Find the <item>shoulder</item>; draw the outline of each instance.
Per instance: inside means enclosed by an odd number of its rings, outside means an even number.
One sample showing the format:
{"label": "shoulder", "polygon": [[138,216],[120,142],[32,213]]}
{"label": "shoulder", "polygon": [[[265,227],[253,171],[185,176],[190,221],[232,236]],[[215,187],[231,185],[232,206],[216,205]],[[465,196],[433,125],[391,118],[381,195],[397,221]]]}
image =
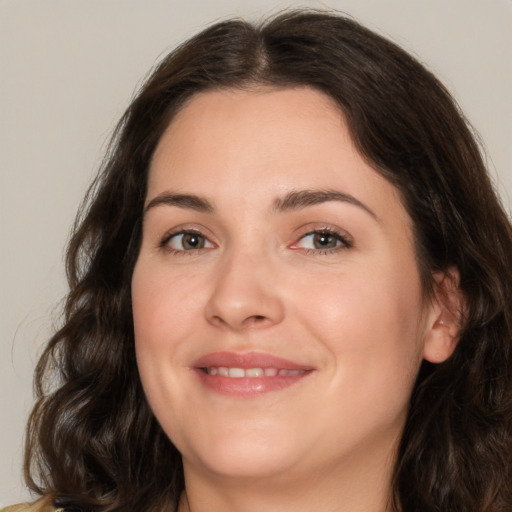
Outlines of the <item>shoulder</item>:
{"label": "shoulder", "polygon": [[14,505],[3,508],[0,509],[0,512],[62,512],[62,509],[57,509],[51,505],[51,499],[43,498],[31,503],[26,503]]}

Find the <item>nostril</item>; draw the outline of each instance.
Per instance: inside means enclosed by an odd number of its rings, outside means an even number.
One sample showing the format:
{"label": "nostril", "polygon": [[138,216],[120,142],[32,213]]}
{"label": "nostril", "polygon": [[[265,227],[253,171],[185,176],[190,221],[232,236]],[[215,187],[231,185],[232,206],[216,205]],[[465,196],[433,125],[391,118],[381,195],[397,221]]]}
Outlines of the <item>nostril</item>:
{"label": "nostril", "polygon": [[248,317],[243,321],[243,325],[247,327],[252,326],[256,326],[265,325],[265,323],[269,321],[268,317],[264,315],[252,315]]}
{"label": "nostril", "polygon": [[254,321],[259,322],[263,321],[267,318],[265,316],[261,315],[256,315],[252,317]]}

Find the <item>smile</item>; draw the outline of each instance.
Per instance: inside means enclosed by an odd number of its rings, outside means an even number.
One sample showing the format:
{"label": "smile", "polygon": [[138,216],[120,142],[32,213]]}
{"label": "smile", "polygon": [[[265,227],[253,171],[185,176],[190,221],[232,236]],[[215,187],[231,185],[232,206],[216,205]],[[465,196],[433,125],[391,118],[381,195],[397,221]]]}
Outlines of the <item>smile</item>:
{"label": "smile", "polygon": [[213,376],[218,375],[222,377],[237,378],[258,378],[265,377],[288,376],[295,376],[306,373],[306,370],[294,370],[274,368],[246,368],[248,369],[233,367],[225,367],[221,366],[219,367],[213,367],[203,368],[202,370],[209,375]]}
{"label": "smile", "polygon": [[315,371],[313,367],[304,365],[285,359],[268,354],[253,352],[247,353],[219,352],[206,355],[195,362],[192,367],[204,387],[218,394],[234,397],[256,397],[267,392],[278,391],[290,387]]}

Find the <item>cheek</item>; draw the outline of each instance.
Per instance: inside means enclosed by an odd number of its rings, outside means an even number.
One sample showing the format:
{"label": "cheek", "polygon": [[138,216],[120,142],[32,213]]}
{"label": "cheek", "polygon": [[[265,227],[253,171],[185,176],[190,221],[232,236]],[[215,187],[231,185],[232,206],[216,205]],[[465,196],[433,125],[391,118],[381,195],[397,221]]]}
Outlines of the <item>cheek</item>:
{"label": "cheek", "polygon": [[141,348],[165,349],[172,345],[173,340],[182,338],[188,331],[192,330],[194,325],[193,318],[197,318],[199,301],[195,282],[198,278],[189,274],[180,276],[175,273],[166,272],[165,269],[159,270],[157,266],[150,263],[140,262],[135,268],[132,280],[132,304],[136,344]]}
{"label": "cheek", "polygon": [[188,340],[192,339],[197,326],[198,310],[197,294],[193,291],[195,285],[190,275],[182,278],[174,274],[171,279],[168,272],[146,261],[140,261],[136,266],[132,280],[132,301],[135,343],[138,370],[144,391],[151,408],[161,426],[173,443],[180,446],[184,444],[184,435],[180,428],[181,422],[176,422],[176,418],[187,418],[190,413],[190,390],[183,386],[184,378],[189,371],[187,363],[190,359]]}
{"label": "cheek", "polygon": [[[424,332],[423,323],[424,311],[421,285],[414,260],[393,265],[388,258],[379,262],[374,260],[371,265],[352,266],[350,272],[340,272],[336,275],[328,274],[301,281],[301,288],[295,290],[296,309],[302,311],[301,317],[305,328],[321,341],[330,353],[337,366],[337,379],[352,379],[351,385],[365,387],[370,390],[390,389],[394,386],[405,389],[412,387],[422,356]],[[316,286],[317,293],[311,294],[312,286]]]}
{"label": "cheek", "polygon": [[[417,332],[423,313],[421,286],[416,272],[407,272],[398,267],[374,264],[372,268],[363,264],[359,270],[352,267],[350,271],[344,272],[304,275],[293,294],[297,304],[316,325],[333,331],[329,333],[333,335],[350,327],[360,333],[365,332],[377,334],[373,341],[380,346],[382,338],[412,335]],[[359,339],[358,344],[363,340]]]}
{"label": "cheek", "polygon": [[165,388],[172,393],[179,381],[180,373],[185,368],[187,340],[191,338],[197,321],[197,296],[190,291],[194,286],[189,275],[186,279],[175,275],[170,278],[164,270],[160,272],[159,267],[143,260],[138,262],[135,268],[132,280],[132,305],[136,354],[140,377],[147,396],[153,408],[157,410],[161,392]]}

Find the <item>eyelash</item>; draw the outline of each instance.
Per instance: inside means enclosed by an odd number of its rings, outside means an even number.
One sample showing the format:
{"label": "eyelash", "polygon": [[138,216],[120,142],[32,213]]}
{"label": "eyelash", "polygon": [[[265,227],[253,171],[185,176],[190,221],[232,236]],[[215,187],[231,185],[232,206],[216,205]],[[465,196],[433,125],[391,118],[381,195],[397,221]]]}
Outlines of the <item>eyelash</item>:
{"label": "eyelash", "polygon": [[[158,245],[159,248],[173,255],[190,255],[197,254],[198,251],[207,250],[215,246],[200,230],[188,229],[180,229],[167,234],[161,240]],[[327,255],[352,248],[353,244],[352,240],[338,231],[328,227],[311,230],[300,236],[298,240],[290,247],[293,249],[301,249],[298,244],[309,236],[320,235],[326,235],[333,238],[340,244],[335,247],[324,249],[319,249],[303,248],[302,250],[305,254],[320,255]],[[212,247],[202,247],[195,249],[174,249],[168,244],[172,239],[181,235],[196,235],[204,239],[205,243],[209,243]]]}
{"label": "eyelash", "polygon": [[[314,229],[300,236],[299,240],[293,244],[296,246],[308,236],[321,235],[326,235],[334,238],[340,244],[335,247],[323,249],[302,249],[305,254],[320,255],[327,255],[352,248],[353,244],[352,240],[345,234],[343,234],[332,228],[325,227],[323,228]],[[294,247],[292,248],[300,249],[300,247]]]}
{"label": "eyelash", "polygon": [[196,254],[201,251],[210,249],[210,247],[202,247],[195,249],[185,250],[187,249],[175,249],[170,246],[169,243],[172,239],[181,235],[196,235],[204,239],[205,243],[213,244],[209,240],[201,231],[193,229],[183,229],[181,228],[177,230],[167,234],[163,237],[158,246],[160,249],[164,250],[172,255],[192,255]]}

